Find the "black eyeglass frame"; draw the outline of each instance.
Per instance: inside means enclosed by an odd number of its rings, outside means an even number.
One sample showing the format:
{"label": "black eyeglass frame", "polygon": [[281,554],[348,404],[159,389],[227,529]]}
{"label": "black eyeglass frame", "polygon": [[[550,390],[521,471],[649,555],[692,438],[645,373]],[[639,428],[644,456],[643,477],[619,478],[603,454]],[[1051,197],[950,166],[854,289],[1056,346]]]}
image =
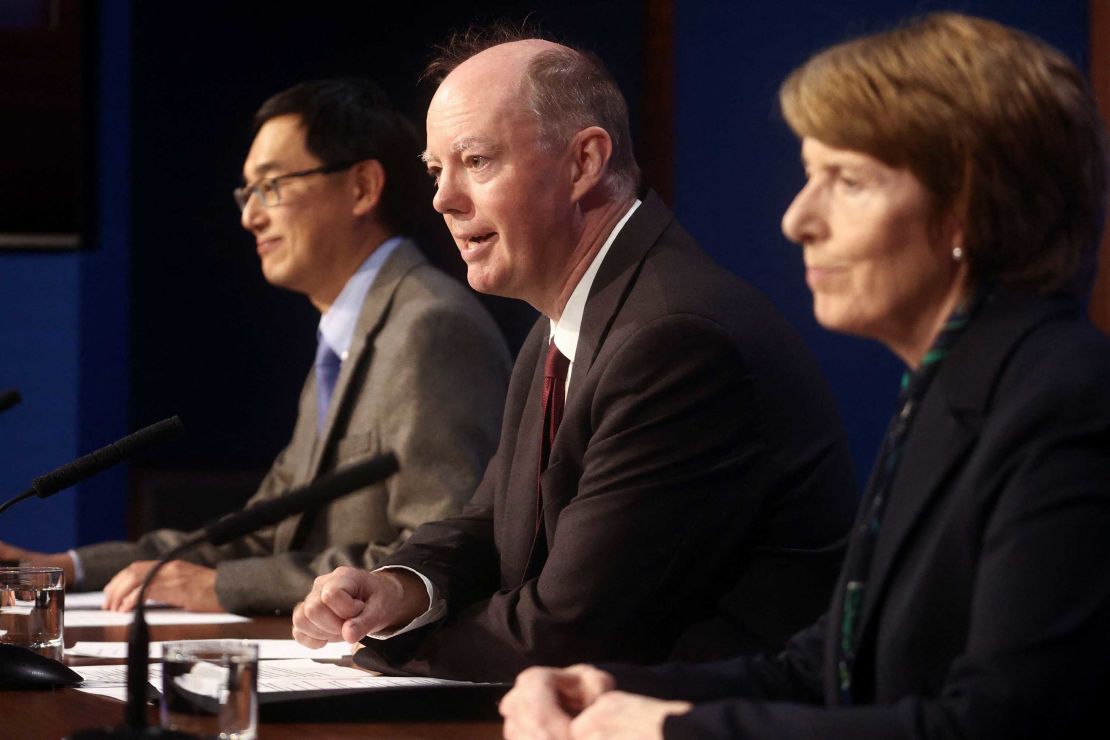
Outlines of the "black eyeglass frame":
{"label": "black eyeglass frame", "polygon": [[297,179],[317,174],[331,174],[349,169],[364,159],[360,159],[351,161],[333,164],[262,178],[252,184],[241,186],[233,190],[233,197],[241,212],[244,211],[252,195],[257,195],[260,203],[267,209],[281,204],[280,180]]}

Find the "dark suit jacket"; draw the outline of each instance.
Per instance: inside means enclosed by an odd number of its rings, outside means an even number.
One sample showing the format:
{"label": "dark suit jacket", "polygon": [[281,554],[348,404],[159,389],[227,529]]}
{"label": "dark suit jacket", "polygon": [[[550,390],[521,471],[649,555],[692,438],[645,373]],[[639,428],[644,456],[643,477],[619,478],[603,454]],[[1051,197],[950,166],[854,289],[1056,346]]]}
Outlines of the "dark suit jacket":
{"label": "dark suit jacket", "polygon": [[[317,432],[317,395],[313,370],[306,380],[291,441],[275,461],[250,503],[271,500],[338,468],[390,449],[399,456],[401,472],[384,482],[337,501],[321,511],[289,519],[220,548],[203,546],[188,558],[217,569],[216,593],[226,610],[247,613],[287,612],[310,591],[313,579],[343,564],[369,568],[392,551],[421,523],[456,513],[473,491],[496,444],[509,368],[508,354],[498,328],[468,289],[430,265],[412,242],[406,241],[386,260],[365,297],[346,362],[342,364],[323,431]],[[146,534],[136,543],[105,543],[79,548],[87,588],[99,588],[132,560],[162,556],[188,535],[178,530],[160,530]]]}
{"label": "dark suit jacket", "polygon": [[1039,299],[1001,291],[971,324],[940,369],[911,428],[880,532],[863,613],[863,634],[853,680],[860,694],[856,707],[839,707],[833,648],[839,632],[840,598],[834,599],[828,616],[794,638],[782,656],[693,667],[667,666],[656,669],[616,669],[620,689],[706,702],[686,716],[667,720],[666,737],[843,738],[959,738],[994,739],[1082,737],[1077,729],[1105,705],[1110,654],[1110,344],[1082,319],[1075,301]]}
{"label": "dark suit jacket", "polygon": [[499,448],[473,498],[459,517],[422,526],[388,564],[406,565],[428,576],[446,598],[449,614],[442,623],[384,641],[366,639],[358,662],[380,670],[472,679],[511,680],[519,670],[534,663],[561,664],[610,658],[651,661],[673,654],[718,655],[776,646],[822,610],[834,580],[855,499],[848,455],[840,424],[813,360],[796,335],[764,298],[711,261],[681,228],[658,198],[650,194],[618,235],[599,270],[587,302],[563,417],[542,479],[544,543],[536,542],[534,520],[542,409],[539,404],[549,321],[541,319],[522,348],[513,372]]}

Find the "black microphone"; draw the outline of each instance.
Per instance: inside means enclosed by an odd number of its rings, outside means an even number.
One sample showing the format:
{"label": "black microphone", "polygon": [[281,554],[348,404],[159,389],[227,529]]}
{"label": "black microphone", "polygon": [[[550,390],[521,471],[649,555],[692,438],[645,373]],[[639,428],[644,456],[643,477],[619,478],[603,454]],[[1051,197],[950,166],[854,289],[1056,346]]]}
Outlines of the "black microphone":
{"label": "black microphone", "polygon": [[174,438],[184,433],[184,426],[177,415],[146,427],[125,437],[114,443],[105,446],[49,473],[33,480],[32,487],[38,497],[44,498],[67,488],[120,462],[136,450]]}
{"label": "black microphone", "polygon": [[[136,450],[180,435],[185,430],[179,418],[175,416],[145,428],[45,475],[34,480],[31,488],[0,505],[0,513],[31,496],[48,497],[117,463]],[[0,684],[5,688],[37,688],[71,685],[81,682],[80,676],[61,663],[24,647],[0,643]],[[0,396],[14,394],[18,402],[19,392],[8,391]]]}
{"label": "black microphone", "polygon": [[277,499],[250,507],[242,511],[225,516],[191,536],[160,558],[147,574],[140,587],[129,638],[127,665],[127,704],[125,708],[125,725],[115,728],[83,731],[71,736],[68,740],[101,740],[107,738],[160,738],[172,740],[195,737],[189,734],[147,726],[145,700],[148,675],[149,633],[144,614],[145,592],[160,567],[197,545],[206,541],[219,545],[286,518],[323,505],[387,478],[399,469],[398,460],[392,452],[387,451],[381,455],[336,471]]}
{"label": "black microphone", "polygon": [[5,411],[18,404],[22,400],[19,391],[15,389],[9,389],[0,391],[0,412]]}
{"label": "black microphone", "polygon": [[177,415],[144,428],[33,480],[32,487],[0,505],[0,513],[17,503],[33,495],[46,498],[117,464],[137,450],[177,437],[184,432],[184,426]]}
{"label": "black microphone", "polygon": [[277,523],[293,515],[322,506],[357,489],[386,479],[399,469],[398,461],[391,451],[365,461],[335,471],[308,485],[275,499],[258,504],[242,511],[225,516],[204,529],[204,539],[214,545],[221,545],[269,525]]}

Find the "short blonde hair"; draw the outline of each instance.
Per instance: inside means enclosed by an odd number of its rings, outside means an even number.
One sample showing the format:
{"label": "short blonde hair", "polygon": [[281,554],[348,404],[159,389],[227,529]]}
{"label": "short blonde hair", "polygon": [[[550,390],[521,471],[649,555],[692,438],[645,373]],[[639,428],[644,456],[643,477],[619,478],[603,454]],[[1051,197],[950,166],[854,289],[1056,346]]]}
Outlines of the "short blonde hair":
{"label": "short blonde hair", "polygon": [[780,88],[780,103],[786,121],[798,136],[814,138],[829,146],[861,151],[894,167],[907,167],[934,197],[938,215],[953,211],[964,219],[964,245],[973,279],[1041,293],[1084,288],[1090,267],[1106,215],[1108,156],[1106,133],[1085,80],[1067,57],[1034,37],[991,21],[952,13],[936,13],[913,21],[903,27],[839,44],[817,54],[790,75]]}

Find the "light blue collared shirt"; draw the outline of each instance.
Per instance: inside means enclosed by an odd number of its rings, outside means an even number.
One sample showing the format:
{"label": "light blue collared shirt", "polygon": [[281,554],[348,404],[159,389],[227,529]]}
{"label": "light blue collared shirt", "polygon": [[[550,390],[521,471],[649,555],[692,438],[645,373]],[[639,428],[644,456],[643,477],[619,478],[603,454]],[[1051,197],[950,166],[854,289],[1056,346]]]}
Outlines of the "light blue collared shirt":
{"label": "light blue collared shirt", "polygon": [[365,297],[376,278],[383,264],[402,242],[402,237],[396,236],[388,239],[372,252],[349,279],[329,309],[321,316],[318,327],[318,337],[322,337],[335,354],[339,357],[341,362],[346,361]]}
{"label": "light blue collared shirt", "polygon": [[[346,360],[365,296],[375,280],[383,264],[402,242],[402,237],[396,236],[388,239],[372,252],[349,279],[330,308],[322,315],[318,325],[318,337],[322,336],[342,362]],[[83,565],[75,550],[67,550],[74,564],[76,586],[80,586],[84,581]]]}

